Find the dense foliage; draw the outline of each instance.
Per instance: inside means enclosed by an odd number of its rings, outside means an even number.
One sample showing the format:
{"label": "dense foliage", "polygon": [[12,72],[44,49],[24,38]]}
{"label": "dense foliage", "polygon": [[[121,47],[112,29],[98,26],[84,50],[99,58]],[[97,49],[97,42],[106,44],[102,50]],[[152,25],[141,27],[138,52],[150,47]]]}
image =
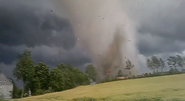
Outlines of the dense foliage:
{"label": "dense foliage", "polygon": [[[21,92],[16,86],[14,82],[14,85],[13,98],[17,98],[25,96],[28,96],[29,92],[28,94],[29,89],[31,91],[31,95],[38,95],[52,92],[61,91],[73,88],[80,85],[85,85],[90,84],[89,80],[89,76],[81,71],[77,68],[75,68],[70,65],[60,64],[56,67],[49,70],[49,67],[44,63],[37,63],[35,64],[31,58],[31,51],[27,50],[26,50],[17,58],[19,59],[16,64],[16,66],[13,71],[14,76],[18,79],[16,80],[20,80],[23,82],[24,88]],[[22,93],[22,94],[19,93],[23,92]]]}
{"label": "dense foliage", "polygon": [[86,66],[86,74],[88,74],[89,78],[90,79],[94,81],[98,81],[96,80],[97,76],[97,73],[95,67],[91,64],[90,64]]}
{"label": "dense foliage", "polygon": [[184,67],[185,63],[185,57],[179,56],[181,55],[178,55],[174,56],[169,56],[169,57],[166,62],[161,58],[159,58],[156,56],[152,56],[151,59],[147,59],[146,62],[147,67],[152,70],[153,70],[153,73],[159,73],[159,69],[161,70],[160,72],[162,73],[164,68],[166,67],[166,63],[167,64],[170,70],[169,69],[169,73],[177,73],[181,70],[177,69],[180,68],[182,69],[181,71],[183,71],[183,67]]}
{"label": "dense foliage", "polygon": [[[16,66],[13,71],[13,75],[19,80],[22,80],[23,84],[23,88],[25,88],[26,85],[29,85],[34,78],[34,63],[31,58],[31,51],[27,50],[26,50],[22,53],[24,54],[18,55],[19,61],[17,61]],[[21,95],[23,98],[24,89]]]}

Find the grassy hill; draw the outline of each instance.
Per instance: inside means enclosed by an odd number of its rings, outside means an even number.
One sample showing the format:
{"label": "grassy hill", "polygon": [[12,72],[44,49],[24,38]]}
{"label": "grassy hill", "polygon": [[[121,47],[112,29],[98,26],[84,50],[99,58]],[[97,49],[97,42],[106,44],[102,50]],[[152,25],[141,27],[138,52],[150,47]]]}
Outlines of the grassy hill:
{"label": "grassy hill", "polygon": [[[146,101],[185,101],[185,74],[178,74],[180,75],[163,76],[159,77],[155,77],[138,79],[123,80],[119,81],[104,83],[95,85],[83,86],[77,87],[77,88],[61,92],[54,93],[31,97],[20,99],[15,101],[72,101],[70,100],[74,99],[77,101],[93,101],[92,98],[96,99],[95,101]],[[82,100],[85,99],[87,100]]]}

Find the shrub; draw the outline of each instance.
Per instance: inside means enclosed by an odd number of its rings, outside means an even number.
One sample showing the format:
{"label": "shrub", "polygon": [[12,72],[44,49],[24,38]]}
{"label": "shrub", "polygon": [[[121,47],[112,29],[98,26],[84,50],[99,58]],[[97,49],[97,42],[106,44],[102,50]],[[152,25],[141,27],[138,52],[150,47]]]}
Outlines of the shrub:
{"label": "shrub", "polygon": [[51,90],[46,90],[45,89],[44,94],[49,93],[51,93]]}
{"label": "shrub", "polygon": [[35,95],[39,95],[44,94],[44,91],[40,89],[36,90],[36,91]]}

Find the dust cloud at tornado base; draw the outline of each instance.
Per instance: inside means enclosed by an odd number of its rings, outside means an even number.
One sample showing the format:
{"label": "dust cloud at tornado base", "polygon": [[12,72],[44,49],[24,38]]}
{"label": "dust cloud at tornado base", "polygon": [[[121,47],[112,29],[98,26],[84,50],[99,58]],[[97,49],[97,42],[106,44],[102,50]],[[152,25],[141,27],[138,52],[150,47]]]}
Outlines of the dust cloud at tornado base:
{"label": "dust cloud at tornado base", "polygon": [[138,66],[137,55],[136,43],[135,30],[134,24],[130,21],[123,9],[120,5],[121,1],[119,0],[98,0],[100,1],[92,0],[55,0],[54,3],[56,6],[58,15],[61,15],[59,10],[61,10],[67,14],[67,19],[69,19],[72,26],[75,34],[78,39],[79,37],[78,44],[78,45],[86,49],[87,51],[91,56],[93,60],[93,64],[96,68],[98,72],[98,76],[100,80],[104,79],[107,75],[107,71],[111,71],[110,75],[115,77],[117,74],[118,70],[122,70],[124,74],[128,74],[128,71],[123,68],[127,67],[125,62],[128,58],[134,64],[134,68],[130,71],[133,75],[137,75]]}

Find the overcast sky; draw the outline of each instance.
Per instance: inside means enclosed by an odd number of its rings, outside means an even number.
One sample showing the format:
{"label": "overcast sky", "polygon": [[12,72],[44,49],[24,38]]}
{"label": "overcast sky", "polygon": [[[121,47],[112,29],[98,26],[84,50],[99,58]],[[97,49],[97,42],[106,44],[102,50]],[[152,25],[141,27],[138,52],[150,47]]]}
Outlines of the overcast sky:
{"label": "overcast sky", "polygon": [[[91,57],[81,48],[76,45],[77,40],[74,36],[73,30],[70,23],[67,19],[59,17],[55,14],[55,8],[52,4],[48,2],[50,0],[36,0],[32,2],[28,0],[0,0],[0,71],[4,72],[8,77],[12,77],[12,70],[15,66],[15,63],[17,59],[17,55],[21,53],[24,49],[28,49],[32,50],[32,55],[35,62],[45,62],[50,68],[54,67],[59,63],[71,64],[76,67],[79,67],[82,71],[84,64],[91,62]],[[137,37],[138,41],[137,46],[140,53],[138,56],[140,67],[139,73],[147,72],[150,70],[146,68],[145,58],[149,56],[156,55],[165,59],[170,55],[181,54],[183,55],[185,48],[185,11],[184,13],[185,5],[185,0],[126,0],[123,3],[123,8],[127,13],[133,22],[135,22],[137,26]]]}

